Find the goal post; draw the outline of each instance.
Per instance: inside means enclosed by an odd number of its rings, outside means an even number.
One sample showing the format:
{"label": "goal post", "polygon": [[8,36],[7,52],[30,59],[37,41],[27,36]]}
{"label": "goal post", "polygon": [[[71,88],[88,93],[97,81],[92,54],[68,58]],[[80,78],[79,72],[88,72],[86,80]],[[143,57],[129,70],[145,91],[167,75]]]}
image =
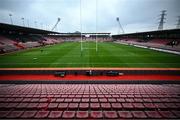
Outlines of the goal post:
{"label": "goal post", "polygon": [[[98,52],[98,33],[97,35],[98,28],[97,30],[98,26],[98,16],[97,18],[98,14],[98,0],[96,0],[96,27],[95,30],[96,28],[95,37],[95,41],[92,42],[95,42],[95,47],[94,48],[90,48],[85,46],[84,43],[84,42],[88,41],[86,39],[86,33],[81,32],[83,31],[82,28],[82,23],[83,25],[82,20],[82,0],[80,0],[80,37],[81,35],[80,45],[81,53],[82,53],[84,49],[95,49],[96,52]],[[92,38],[93,39],[89,41],[91,41],[94,39]],[[92,37],[94,35],[93,33]]]}
{"label": "goal post", "polygon": [[98,40],[97,31],[96,29],[96,33],[95,42],[95,49],[97,53],[98,51]]}
{"label": "goal post", "polygon": [[98,49],[98,41],[97,36],[96,34],[94,38],[93,36],[87,37],[87,34],[85,33],[84,32],[81,36],[80,45],[81,45],[80,49],[81,47],[81,51],[89,49],[94,49],[97,53]]}

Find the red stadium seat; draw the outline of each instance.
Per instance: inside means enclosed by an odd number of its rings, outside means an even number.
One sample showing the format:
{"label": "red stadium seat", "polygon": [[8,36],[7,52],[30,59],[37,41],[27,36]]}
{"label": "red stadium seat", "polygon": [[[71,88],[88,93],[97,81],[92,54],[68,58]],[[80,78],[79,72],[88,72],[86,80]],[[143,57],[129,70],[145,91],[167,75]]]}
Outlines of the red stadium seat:
{"label": "red stadium seat", "polygon": [[[121,85],[117,85],[91,84],[93,85],[69,84],[63,85],[59,84],[53,85],[55,84],[42,85],[35,84],[31,85],[19,85],[7,86],[8,90],[6,90],[6,87],[0,87],[0,100],[2,101],[0,104],[0,119],[49,119],[112,119],[179,119],[180,117],[179,108],[180,104],[179,91],[180,90],[178,85],[175,86],[171,85]],[[44,87],[43,91],[40,87]]]}

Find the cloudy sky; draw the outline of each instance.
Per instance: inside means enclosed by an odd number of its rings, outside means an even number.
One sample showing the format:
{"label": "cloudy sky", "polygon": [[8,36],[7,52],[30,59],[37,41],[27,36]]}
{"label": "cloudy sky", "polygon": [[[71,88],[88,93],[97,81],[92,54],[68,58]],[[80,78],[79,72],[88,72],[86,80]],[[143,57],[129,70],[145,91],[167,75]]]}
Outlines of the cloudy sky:
{"label": "cloudy sky", "polygon": [[[61,32],[71,32],[80,31],[81,26],[82,24],[82,32],[96,32],[96,23],[97,25],[97,32],[110,32],[113,34],[118,34],[118,25],[116,21],[116,17],[119,17],[122,25],[126,33],[146,31],[152,30],[156,30],[158,25],[160,11],[167,10],[166,23],[164,27],[167,29],[175,28],[177,21],[177,16],[180,16],[180,0],[0,0],[0,23],[10,23],[10,19],[9,14],[12,14],[13,23],[17,25],[23,25],[21,17],[25,18],[25,25],[28,26],[28,20],[30,27],[36,27],[46,29],[51,29],[56,22],[58,17],[62,18],[58,26],[57,30]],[[80,2],[82,7],[81,10],[82,15],[80,18]],[[37,21],[37,24],[34,22]]]}

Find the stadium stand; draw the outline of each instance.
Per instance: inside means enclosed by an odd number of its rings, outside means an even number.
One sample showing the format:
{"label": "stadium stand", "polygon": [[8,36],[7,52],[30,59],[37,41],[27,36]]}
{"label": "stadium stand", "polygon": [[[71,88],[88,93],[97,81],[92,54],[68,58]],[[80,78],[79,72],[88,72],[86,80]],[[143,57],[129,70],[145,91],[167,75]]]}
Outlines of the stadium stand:
{"label": "stadium stand", "polygon": [[[20,26],[11,25],[2,23],[0,23],[0,32],[1,30],[0,39],[0,52],[1,54],[9,52],[16,51],[23,49],[38,47],[49,45],[58,44],[64,42],[76,42],[81,40],[81,35],[79,32],[75,33],[58,33],[50,31],[41,30],[32,28],[28,28]],[[82,39],[92,40],[98,38],[98,41],[102,42],[106,42],[111,41],[113,40],[110,38],[110,33],[97,33],[97,37],[95,33],[83,33],[82,37],[84,38]],[[90,36],[90,38],[86,38],[85,34],[89,34]],[[53,34],[55,35],[52,35]]]}
{"label": "stadium stand", "polygon": [[153,43],[157,44],[166,45],[172,41],[173,40],[161,39],[153,39],[147,42],[152,43]]}
{"label": "stadium stand", "polygon": [[[154,69],[146,68],[125,68],[120,70],[109,68],[101,68],[101,70],[90,68],[85,69],[81,68],[77,69],[73,68],[60,68],[62,69],[54,68],[45,68],[1,68],[0,73],[0,119],[80,119],[158,119],[180,119],[180,101],[179,68],[152,68]],[[57,44],[63,42],[76,41],[80,41],[80,34],[75,34],[55,33],[51,31],[47,31],[10,25],[6,25],[2,24],[0,28],[1,33],[0,38],[0,53],[13,52],[18,50]],[[137,37],[139,33],[134,33],[136,37],[132,37],[131,34],[126,36],[116,35],[111,37],[99,36],[98,41],[103,42],[109,42],[113,40],[116,42],[125,43],[129,45],[133,44],[166,49],[179,50],[179,39],[151,38],[141,38],[143,34],[147,35],[149,32],[140,34],[141,37]],[[165,31],[154,31],[154,32],[163,35]],[[87,38],[87,40],[93,40],[96,36],[92,35],[91,38]],[[177,43],[172,48],[169,44],[171,43]],[[161,77],[160,81],[157,80],[160,75]],[[32,58],[29,60],[38,60],[33,58]],[[99,78],[104,77],[103,79],[96,80]],[[72,79],[65,79],[69,77]],[[73,80],[74,76],[77,78]],[[166,76],[170,77],[165,79]],[[35,76],[39,76],[36,79]],[[140,78],[134,78],[138,76]],[[87,80],[83,78],[89,78]]]}
{"label": "stadium stand", "polygon": [[180,40],[173,40],[171,39],[172,40],[160,39],[156,39],[148,40],[148,41],[143,39],[139,39],[129,38],[127,39],[123,39],[117,40],[114,42],[119,43],[124,43],[130,45],[139,45],[148,47],[152,47],[162,49],[176,51],[180,51],[179,41],[180,41]]}
{"label": "stadium stand", "polygon": [[179,29],[174,29],[170,30],[154,31],[146,32],[134,33],[130,34],[114,35],[111,37],[113,38],[115,42],[126,43],[124,44],[135,45],[139,45],[148,47],[152,47],[162,49],[176,51],[180,52],[179,42],[180,44],[179,35]]}
{"label": "stadium stand", "polygon": [[46,44],[56,44],[62,42],[51,37],[45,37],[44,39],[46,40],[42,41]]}
{"label": "stadium stand", "polygon": [[1,42],[0,40],[1,44],[14,44],[15,42],[14,41],[2,36],[0,36],[0,38]]}
{"label": "stadium stand", "polygon": [[[5,33],[7,34],[2,34],[0,37],[0,42],[1,44],[0,49],[2,52],[0,53],[3,53],[15,51],[28,48],[40,47],[41,46],[57,44],[64,42],[76,42],[81,40],[81,38],[80,34],[76,35],[72,34],[68,34],[56,36],[51,35],[27,34],[28,35],[20,34],[13,34]],[[98,40],[100,42],[108,42],[113,40],[111,38],[106,36],[98,35],[97,41]],[[83,36],[83,39],[87,41],[92,41],[97,38],[96,37],[96,36],[92,35],[94,36],[90,36],[90,38],[85,38],[87,37]],[[94,34],[92,33],[86,33],[89,34]]]}
{"label": "stadium stand", "polygon": [[1,30],[0,39],[0,53],[4,53],[17,51],[18,50],[30,48],[43,46],[45,45],[56,44],[62,42],[61,40],[57,40],[46,35],[49,34],[55,34],[56,32],[41,30],[32,28],[28,28],[19,26],[12,25],[1,23],[0,24],[0,32]]}
{"label": "stadium stand", "polygon": [[28,42],[24,43],[19,43],[20,45],[26,48],[31,48],[40,46],[41,45],[37,42]]}
{"label": "stadium stand", "polygon": [[38,119],[48,118],[61,119],[143,119],[147,118],[152,119],[178,119],[180,116],[179,108],[180,110],[180,85],[157,85],[143,84],[137,85],[123,84],[27,84],[25,85],[1,85],[0,90],[0,118],[5,118],[12,119],[10,118],[31,119],[33,118]]}
{"label": "stadium stand", "polygon": [[0,53],[3,53],[15,51],[28,48],[40,47],[40,46],[56,44],[63,42],[63,41],[58,39],[58,40],[51,37],[45,37],[38,35],[19,35],[15,34],[15,35],[10,34],[6,35],[8,34],[4,35],[5,36],[1,35],[0,38],[0,49],[2,52]]}

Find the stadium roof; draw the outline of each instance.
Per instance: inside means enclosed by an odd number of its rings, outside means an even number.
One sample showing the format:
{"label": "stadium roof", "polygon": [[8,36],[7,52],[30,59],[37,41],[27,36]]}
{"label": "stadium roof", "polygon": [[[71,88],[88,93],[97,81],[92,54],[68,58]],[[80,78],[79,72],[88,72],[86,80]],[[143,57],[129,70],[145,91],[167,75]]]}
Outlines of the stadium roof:
{"label": "stadium roof", "polygon": [[[82,33],[82,35],[110,35],[112,33]],[[68,35],[81,35],[81,33],[59,33],[56,35],[65,35],[63,36]]]}
{"label": "stadium roof", "polygon": [[125,36],[136,35],[134,36],[139,35],[146,35],[159,34],[170,34],[175,33],[176,34],[180,34],[180,29],[169,29],[165,30],[160,30],[152,31],[142,32],[132,33],[124,34],[114,35],[111,36],[115,37],[119,37],[117,36],[121,37],[119,36]]}
{"label": "stadium roof", "polygon": [[[81,35],[81,33],[62,33],[52,31],[44,30],[33,28],[26,27],[14,25],[4,23],[0,23],[0,31],[6,31],[10,32],[8,31],[21,33],[36,34],[49,34],[53,35],[52,34],[54,35],[67,36]],[[82,33],[84,35],[88,35],[86,34],[91,35],[97,35],[95,34],[102,35],[109,35],[112,33]]]}
{"label": "stadium roof", "polygon": [[44,30],[33,28],[26,27],[14,25],[2,23],[0,23],[0,31],[9,31],[23,33],[38,34],[58,34],[58,32],[48,31],[49,30]]}

